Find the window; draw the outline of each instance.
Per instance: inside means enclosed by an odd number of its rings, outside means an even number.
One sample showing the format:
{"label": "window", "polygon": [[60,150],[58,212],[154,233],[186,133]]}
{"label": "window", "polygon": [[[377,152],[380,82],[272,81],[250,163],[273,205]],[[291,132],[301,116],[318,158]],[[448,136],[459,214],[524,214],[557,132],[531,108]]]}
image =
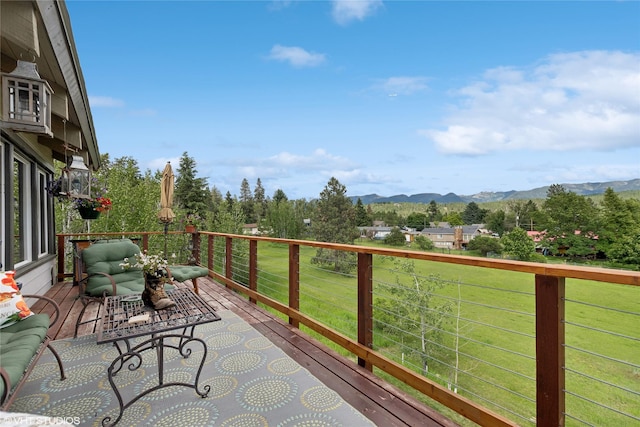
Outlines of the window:
{"label": "window", "polygon": [[30,241],[28,232],[29,228],[28,220],[30,209],[30,198],[26,196],[29,188],[29,168],[27,162],[20,157],[16,156],[13,161],[13,254],[14,268],[30,260]]}
{"label": "window", "polygon": [[[0,270],[4,270],[5,256],[5,241],[6,243],[5,234],[6,230],[5,223],[6,225],[5,216],[5,177],[4,173],[0,173]],[[2,170],[4,170],[4,155],[5,146],[0,140],[0,165],[2,165]]]}
{"label": "window", "polygon": [[40,257],[48,254],[50,233],[50,222],[47,220],[52,216],[51,211],[51,204],[49,203],[48,196],[46,189],[48,180],[51,180],[51,175],[39,168],[38,173],[38,196],[37,200],[38,208],[38,215],[36,219],[39,224],[39,232],[37,238],[39,248],[38,253],[39,258]]}
{"label": "window", "polygon": [[54,240],[53,203],[46,190],[47,184],[53,177],[52,171],[29,153],[19,149],[12,141],[4,136],[0,144],[0,163],[10,167],[0,169],[0,269],[9,270],[23,268],[40,259],[48,257],[54,253],[55,247]]}

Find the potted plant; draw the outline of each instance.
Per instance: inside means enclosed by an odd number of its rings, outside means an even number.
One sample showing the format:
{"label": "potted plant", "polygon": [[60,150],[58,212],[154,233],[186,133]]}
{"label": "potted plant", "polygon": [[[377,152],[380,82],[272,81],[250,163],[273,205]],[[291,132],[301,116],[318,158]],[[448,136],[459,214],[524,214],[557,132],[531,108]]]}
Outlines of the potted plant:
{"label": "potted plant", "polygon": [[201,217],[196,213],[188,213],[185,217],[184,221],[185,225],[185,231],[189,233],[195,233],[197,229],[197,225],[201,222]]}
{"label": "potted plant", "polygon": [[46,190],[49,195],[56,198],[62,202],[70,202],[72,207],[77,210],[82,219],[97,219],[100,215],[100,213],[110,210],[112,206],[112,202],[110,198],[102,196],[106,190],[100,187],[97,180],[93,176],[91,183],[91,194],[96,195],[93,197],[69,197],[66,193],[61,193],[62,189],[62,177],[48,182]]}
{"label": "potted plant", "polygon": [[109,210],[112,206],[112,201],[106,197],[99,197],[95,198],[72,198],[72,205],[79,213],[82,219],[97,219],[101,213]]}
{"label": "potted plant", "polygon": [[164,284],[170,281],[167,274],[168,261],[162,255],[162,253],[155,255],[150,255],[146,251],[135,254],[135,261],[128,258],[124,258],[123,263],[118,264],[125,270],[133,268],[141,269],[145,278],[145,289],[142,294],[142,299],[146,305],[152,306],[157,310],[166,309],[175,306],[175,302],[169,298],[164,289]]}

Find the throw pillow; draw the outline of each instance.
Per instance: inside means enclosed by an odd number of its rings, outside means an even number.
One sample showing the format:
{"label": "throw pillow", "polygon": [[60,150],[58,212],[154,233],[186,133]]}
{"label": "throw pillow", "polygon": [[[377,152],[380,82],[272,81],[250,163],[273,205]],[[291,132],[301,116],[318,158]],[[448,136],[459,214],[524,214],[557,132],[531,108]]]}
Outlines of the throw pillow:
{"label": "throw pillow", "polygon": [[15,271],[0,271],[0,329],[11,325],[33,314],[24,300],[15,281]]}

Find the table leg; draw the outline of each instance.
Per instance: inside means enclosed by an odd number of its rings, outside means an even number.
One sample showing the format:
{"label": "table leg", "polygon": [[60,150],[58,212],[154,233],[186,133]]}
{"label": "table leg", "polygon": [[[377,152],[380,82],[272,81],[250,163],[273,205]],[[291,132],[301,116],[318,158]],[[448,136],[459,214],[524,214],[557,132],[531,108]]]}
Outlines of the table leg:
{"label": "table leg", "polygon": [[[117,418],[111,423],[112,417],[108,416],[103,418],[102,426],[113,426],[119,422],[125,410],[139,399],[154,391],[164,387],[173,386],[182,386],[193,388],[198,395],[203,398],[207,397],[211,389],[211,385],[206,385],[200,390],[199,380],[207,354],[207,345],[202,339],[193,337],[192,335],[176,334],[166,334],[152,337],[131,348],[128,340],[124,340],[127,346],[127,351],[118,355],[108,368],[108,380],[115,394],[119,404],[119,412]],[[122,396],[113,378],[118,371],[128,362],[127,368],[132,372],[142,367],[142,352],[156,348],[159,380],[157,385],[135,396],[131,401],[124,403]],[[191,343],[202,345],[203,354],[193,384],[181,382],[164,382],[164,356],[165,348],[177,348],[182,356],[187,359],[192,353]],[[164,339],[177,338],[181,344],[177,347],[165,345]]]}

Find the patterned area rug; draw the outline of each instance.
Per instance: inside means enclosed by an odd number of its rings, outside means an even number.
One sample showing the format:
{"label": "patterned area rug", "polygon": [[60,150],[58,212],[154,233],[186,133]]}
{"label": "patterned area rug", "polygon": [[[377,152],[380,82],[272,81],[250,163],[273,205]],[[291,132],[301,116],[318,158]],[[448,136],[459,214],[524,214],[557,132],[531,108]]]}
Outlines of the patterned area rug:
{"label": "patterned area rug", "polygon": [[[200,398],[191,387],[173,386],[157,390],[143,397],[125,410],[117,426],[248,426],[314,427],[331,426],[361,427],[375,425],[348,404],[335,392],[324,385],[248,324],[231,312],[226,310],[219,312],[223,320],[196,327],[195,335],[207,343],[207,354],[200,380],[200,389],[207,385],[211,387],[208,397]],[[118,418],[118,401],[107,379],[107,368],[119,353],[112,344],[97,345],[95,335],[75,339],[60,340],[52,342],[63,360],[67,376],[66,381],[60,381],[58,369],[51,352],[46,350],[9,410],[74,420],[74,424],[84,426],[100,426],[104,417]],[[156,351],[145,351],[141,368],[131,371],[124,367],[114,378],[126,401],[159,383]],[[193,382],[203,353],[202,346],[194,346],[192,355],[184,359],[176,349],[165,349],[164,382]]]}

